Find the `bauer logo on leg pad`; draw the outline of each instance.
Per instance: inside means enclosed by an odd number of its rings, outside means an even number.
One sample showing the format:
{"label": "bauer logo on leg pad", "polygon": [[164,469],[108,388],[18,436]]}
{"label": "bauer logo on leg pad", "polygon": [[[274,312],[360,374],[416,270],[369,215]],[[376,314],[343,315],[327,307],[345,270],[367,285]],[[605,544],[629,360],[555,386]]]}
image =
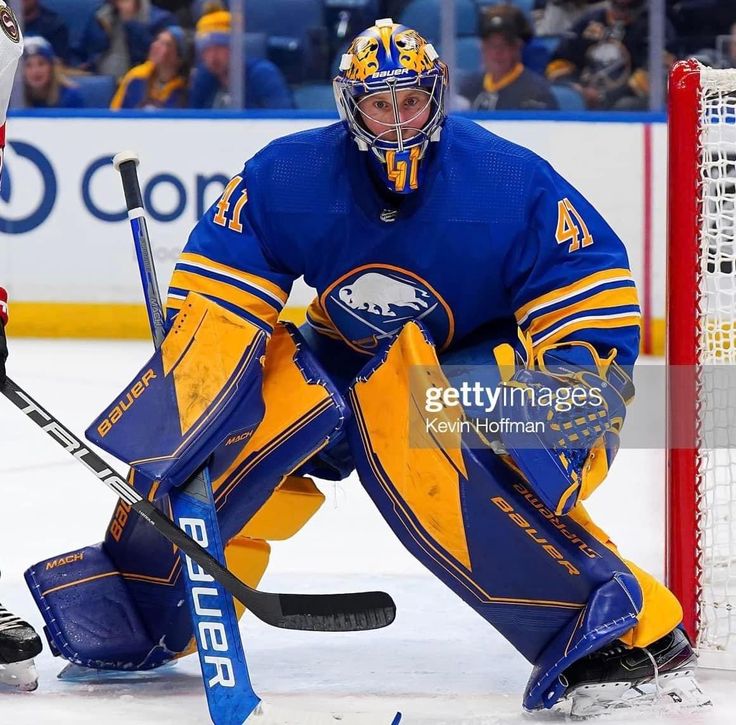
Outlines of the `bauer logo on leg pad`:
{"label": "bauer logo on leg pad", "polygon": [[490,499],[500,510],[507,514],[512,521],[520,528],[540,547],[554,560],[556,560],[571,575],[580,575],[580,570],[568,561],[559,550],[547,538],[540,536],[538,530],[531,525],[521,514],[515,511],[513,506],[501,496],[496,496]]}
{"label": "bauer logo on leg pad", "polygon": [[149,368],[143,374],[120,399],[113,407],[108,417],[104,418],[97,428],[99,434],[103,437],[111,430],[112,426],[116,424],[133,404],[145,391],[148,387],[151,381],[156,378],[155,372]]}

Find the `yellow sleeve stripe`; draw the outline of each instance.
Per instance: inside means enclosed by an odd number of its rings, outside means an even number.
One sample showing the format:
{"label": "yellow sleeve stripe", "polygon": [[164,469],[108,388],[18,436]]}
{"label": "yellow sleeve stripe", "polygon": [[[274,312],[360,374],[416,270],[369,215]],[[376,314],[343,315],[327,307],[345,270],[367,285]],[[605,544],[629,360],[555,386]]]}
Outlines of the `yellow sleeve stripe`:
{"label": "yellow sleeve stripe", "polygon": [[[231,285],[192,272],[175,269],[170,285],[171,287],[199,293],[231,304],[247,312],[272,327],[277,322],[278,310],[259,297]],[[173,299],[171,294],[168,299]]]}
{"label": "yellow sleeve stripe", "polygon": [[553,344],[561,340],[567,336],[579,330],[583,329],[588,330],[592,328],[605,329],[634,326],[638,327],[642,324],[640,315],[628,312],[606,316],[590,316],[577,318],[551,332],[547,335],[535,340],[534,345],[535,348],[543,343],[548,344]]}
{"label": "yellow sleeve stripe", "polygon": [[624,306],[638,306],[639,302],[636,288],[632,286],[610,289],[588,296],[571,304],[534,318],[529,326],[527,331],[535,337],[548,328],[563,320],[567,317],[588,310],[602,311],[606,308],[614,308]]}
{"label": "yellow sleeve stripe", "polygon": [[273,298],[280,307],[284,305],[288,297],[287,293],[276,284],[265,278],[220,263],[201,255],[189,253],[182,253],[179,258],[180,262],[193,266],[197,266],[206,271],[211,271],[221,275],[230,277],[257,288],[265,294]]}
{"label": "yellow sleeve stripe", "polygon": [[630,282],[632,278],[630,270],[621,268],[596,272],[570,284],[545,293],[531,300],[515,311],[518,326],[523,326],[527,317],[550,305],[555,304],[593,289],[598,285],[616,282]]}

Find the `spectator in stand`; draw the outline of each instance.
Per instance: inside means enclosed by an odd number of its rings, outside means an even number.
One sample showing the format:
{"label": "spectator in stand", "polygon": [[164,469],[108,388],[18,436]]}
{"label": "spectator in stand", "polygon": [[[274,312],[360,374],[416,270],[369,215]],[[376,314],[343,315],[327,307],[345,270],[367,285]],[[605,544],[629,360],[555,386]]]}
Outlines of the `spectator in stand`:
{"label": "spectator in stand", "polygon": [[517,6],[501,5],[485,8],[481,16],[480,33],[482,40],[482,54],[485,71],[467,76],[458,82],[457,94],[468,101],[470,107],[476,110],[551,110],[559,107],[546,79],[524,67],[522,60],[523,45],[532,37],[532,31],[524,13]]}
{"label": "spectator in stand", "polygon": [[[231,17],[229,12],[220,10],[203,15],[197,23],[195,40],[199,63],[193,74],[191,93],[191,105],[195,108],[230,108],[229,86]],[[293,100],[287,84],[279,69],[272,63],[265,59],[247,57],[245,67],[245,108],[293,108]]]}
{"label": "spectator in stand", "polygon": [[[648,15],[645,0],[608,0],[605,5],[586,14],[571,30],[571,36],[560,44],[546,70],[547,78],[554,83],[569,83],[581,92],[589,109],[639,110],[647,108],[649,90],[648,67]],[[674,35],[672,26],[667,21],[665,46],[670,48]],[[672,59],[669,53],[664,65],[670,65]],[[667,72],[663,64],[662,73]]]}
{"label": "spectator in stand", "polygon": [[194,9],[195,0],[152,0],[153,4],[162,9],[172,13],[176,17],[178,25],[186,29],[193,29],[195,24]]}
{"label": "spectator in stand", "polygon": [[171,26],[159,32],[152,44],[146,62],[133,68],[124,76],[110,105],[113,110],[138,108],[139,109],[182,108],[188,105],[188,79],[191,53],[188,47],[188,39],[181,27]]}
{"label": "spectator in stand", "polygon": [[574,24],[590,11],[602,7],[605,3],[600,0],[547,0],[542,9],[535,12],[535,33],[540,36],[561,35],[569,31]]}
{"label": "spectator in stand", "polygon": [[[679,57],[695,56],[710,63],[714,62],[716,67],[726,61],[720,55],[728,56],[724,41],[729,29],[736,21],[736,3],[732,0],[667,0],[667,14],[673,24],[676,35],[676,51]],[[714,47],[718,53],[713,52]]]}
{"label": "spectator in stand", "polygon": [[144,63],[147,59],[150,46],[155,36],[166,27],[176,24],[174,16],[170,13],[152,5],[150,0],[107,0],[90,20],[85,28],[77,53],[81,62],[81,67],[105,75],[121,78],[131,67]]}
{"label": "spectator in stand", "polygon": [[61,17],[56,13],[43,6],[39,0],[23,0],[22,5],[24,26],[24,34],[28,36],[40,36],[48,40],[53,48],[55,56],[62,60],[66,64],[70,63],[68,29]]}
{"label": "spectator in stand", "polygon": [[31,108],[80,108],[84,106],[83,97],[75,85],[66,77],[50,43],[44,38],[37,36],[26,36],[25,41],[23,71],[25,106]]}

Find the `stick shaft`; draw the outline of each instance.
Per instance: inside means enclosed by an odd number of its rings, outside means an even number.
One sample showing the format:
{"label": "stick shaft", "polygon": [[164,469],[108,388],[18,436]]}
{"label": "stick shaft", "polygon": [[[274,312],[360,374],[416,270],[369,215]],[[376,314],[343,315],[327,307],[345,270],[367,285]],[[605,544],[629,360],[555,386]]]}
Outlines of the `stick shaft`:
{"label": "stick shaft", "polygon": [[[211,719],[217,724],[246,719],[261,700],[254,691],[251,683],[232,596],[218,581],[211,590],[210,607],[219,612],[219,624],[222,628],[221,654],[229,662],[231,682],[226,686],[219,681],[218,672],[206,654],[208,646],[201,626],[209,621],[199,610],[193,571],[184,552],[180,549],[181,563],[206,696]],[[164,315],[137,173],[137,164],[133,159],[118,164],[124,191],[152,337],[157,350],[162,345],[166,334]],[[169,492],[173,519],[183,528],[189,527],[189,532],[221,563],[226,563],[214,498],[206,466],[195,474],[181,487]]]}
{"label": "stick shaft", "polygon": [[135,248],[144,292],[146,299],[146,308],[155,346],[160,347],[165,336],[165,314],[160,295],[151,246],[145,217],[130,217],[131,230],[136,241]]}
{"label": "stick shaft", "polygon": [[154,263],[151,243],[144,211],[143,199],[137,172],[138,159],[129,154],[130,158],[116,159],[115,165],[120,174],[133,237],[140,275],[146,302],[146,308],[155,345],[158,349],[163,341],[165,334],[165,314],[162,302]]}

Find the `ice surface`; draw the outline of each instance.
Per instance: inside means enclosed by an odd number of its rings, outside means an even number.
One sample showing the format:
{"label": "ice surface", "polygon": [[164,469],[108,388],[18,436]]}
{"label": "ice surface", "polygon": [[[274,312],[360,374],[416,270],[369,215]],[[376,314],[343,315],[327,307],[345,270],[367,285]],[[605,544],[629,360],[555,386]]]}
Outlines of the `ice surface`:
{"label": "ice surface", "polygon": [[[405,715],[402,723],[464,723],[475,725],[565,722],[564,715],[546,712],[532,717],[522,714],[519,701],[531,667],[475,613],[412,559],[385,525],[356,479],[321,485],[328,501],[296,539],[274,544],[271,564],[261,587],[285,591],[343,591],[382,588],[394,595],[398,609],[397,621],[387,629],[366,633],[335,634],[290,632],[271,628],[248,616],[241,627],[254,688],[265,701],[297,715],[253,718],[254,723],[350,722],[333,719],[327,713],[364,713],[363,722],[388,725],[397,709]],[[114,503],[114,495],[6,402],[0,401],[0,600],[39,628],[42,621],[22,580],[23,569],[40,559],[99,541]],[[64,682],[55,677],[66,663],[44,651],[37,660],[41,681],[36,693],[0,692],[0,725],[75,725],[80,723],[185,725],[209,722],[196,658],[189,657],[170,670],[131,682]],[[123,388],[150,353],[150,346],[141,342],[89,342],[10,340],[9,374],[61,420],[80,434],[96,414]],[[606,484],[593,497],[588,509],[616,540],[623,553],[661,577],[663,570],[663,458],[660,452],[622,451]],[[705,672],[701,677],[716,706],[707,712],[674,715],[666,710],[607,716],[606,723],[670,722],[708,725],[736,722],[736,677]]]}

